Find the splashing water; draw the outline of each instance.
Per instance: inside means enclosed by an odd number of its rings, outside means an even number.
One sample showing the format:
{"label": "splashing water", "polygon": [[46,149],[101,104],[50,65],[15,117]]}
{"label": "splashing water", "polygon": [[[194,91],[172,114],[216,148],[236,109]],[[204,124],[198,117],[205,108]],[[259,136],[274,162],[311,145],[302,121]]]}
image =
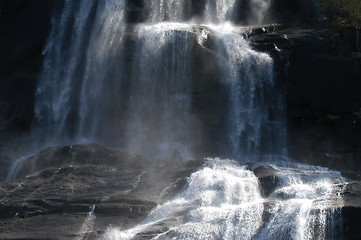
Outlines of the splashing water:
{"label": "splashing water", "polygon": [[80,240],[87,239],[87,234],[88,234],[93,230],[96,218],[94,214],[95,209],[95,205],[93,205],[88,213],[86,218],[83,223],[77,237],[74,238],[74,240]]}
{"label": "splashing water", "polygon": [[[37,130],[34,135],[54,144],[93,142],[119,147],[151,157],[170,159],[193,158],[192,146],[197,137],[193,105],[194,94],[192,73],[197,66],[193,54],[198,43],[204,51],[211,52],[216,60],[209,68],[215,68],[220,73],[217,80],[225,87],[225,116],[227,129],[221,134],[227,135],[226,152],[235,159],[245,162],[260,158],[265,154],[286,154],[286,131],[282,96],[276,88],[273,73],[273,60],[269,55],[254,51],[246,40],[242,29],[231,24],[238,21],[237,11],[247,4],[249,11],[243,22],[260,25],[270,4],[270,0],[204,0],[198,21],[208,25],[203,26],[184,23],[193,16],[190,7],[194,1],[167,0],[143,1],[142,17],[143,23],[127,24],[127,0],[76,1],[66,0],[60,17],[53,20],[53,28],[44,52],[45,60],[43,72],[38,86],[35,110]],[[255,174],[244,166],[228,160],[212,159],[201,169],[190,176],[187,186],[174,198],[156,207],[143,222],[130,229],[108,228],[102,239],[131,239],[141,236],[156,239],[307,239],[336,239],[339,226],[338,208],[340,199],[338,185],[344,181],[338,174],[325,169],[297,164],[263,164],[274,169],[279,183],[269,197],[262,196],[261,186]],[[94,211],[84,224],[84,235],[94,222]],[[215,44],[211,50],[205,46],[209,38]],[[16,172],[16,165],[11,172]]]}
{"label": "splashing water", "polygon": [[192,174],[189,180],[188,187],[174,199],[169,201],[153,210],[145,220],[135,228],[124,231],[117,229],[109,229],[105,235],[105,239],[131,239],[139,233],[147,231],[147,229],[162,222],[174,222],[173,226],[169,226],[169,230],[156,235],[151,239],[249,239],[257,230],[261,226],[263,209],[263,205],[257,178],[249,171],[242,167],[236,166],[235,163],[225,160],[214,159],[210,161],[203,169]]}
{"label": "splashing water", "polygon": [[259,240],[266,239],[296,239],[300,240],[317,239],[338,239],[340,232],[336,232],[341,226],[339,215],[334,213],[338,211],[337,207],[341,206],[342,200],[339,194],[342,190],[336,187],[344,181],[339,173],[322,168],[298,164],[283,163],[267,165],[275,170],[275,174],[279,179],[278,185],[272,194],[267,199],[261,196],[262,189],[255,174],[246,168],[228,160],[210,159],[204,167],[190,176],[187,187],[178,196],[154,209],[144,221],[135,227],[127,230],[121,230],[117,228],[109,228],[102,239],[113,240],[118,239],[127,240],[153,233],[147,237],[154,239],[192,239],[196,240],[211,239],[255,239]]}
{"label": "splashing water", "polygon": [[304,240],[313,239],[340,239],[341,233],[342,219],[340,215],[340,208],[342,205],[342,198],[339,194],[343,191],[342,186],[345,181],[339,172],[330,171],[324,168],[292,163],[282,163],[277,165],[271,164],[270,166],[275,169],[279,181],[278,186],[268,199],[270,203],[268,211],[270,216],[265,228],[254,238],[258,240],[265,239],[300,239]]}

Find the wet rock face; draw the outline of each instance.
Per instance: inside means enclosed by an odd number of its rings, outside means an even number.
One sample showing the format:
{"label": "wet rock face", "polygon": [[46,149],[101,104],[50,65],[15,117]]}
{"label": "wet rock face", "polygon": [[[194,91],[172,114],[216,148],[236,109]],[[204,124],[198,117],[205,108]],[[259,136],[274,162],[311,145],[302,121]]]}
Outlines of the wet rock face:
{"label": "wet rock face", "polygon": [[291,151],[297,159],[304,160],[308,159],[312,163],[327,166],[338,169],[343,169],[361,170],[359,162],[361,138],[361,123],[358,113],[361,106],[361,100],[359,96],[361,89],[361,58],[354,54],[350,45],[342,39],[340,32],[331,29],[327,30],[316,28],[304,37],[302,33],[292,35],[288,34],[289,38],[295,42],[296,46],[294,52],[290,54],[290,63],[287,84],[287,93],[289,128]]}
{"label": "wet rock face", "polygon": [[264,197],[268,197],[277,187],[279,183],[279,179],[278,179],[276,170],[273,168],[269,166],[260,166],[253,170],[253,171],[256,176],[259,180],[262,190],[263,195]]}
{"label": "wet rock face", "polygon": [[[64,166],[89,165],[101,165],[112,166],[121,169],[125,169],[132,170],[144,167],[147,161],[139,156],[116,150],[112,150],[96,144],[91,144],[89,145],[74,145],[68,146],[50,147],[42,151],[38,154],[30,156],[22,162],[13,177],[14,178],[20,179],[26,176],[48,168],[60,168]],[[150,162],[150,168],[152,165]]]}
{"label": "wet rock face", "polygon": [[[35,168],[29,170],[26,174],[33,174],[15,181],[0,184],[0,232],[3,239],[21,239],[25,238],[48,239],[72,239],[80,234],[91,211],[96,216],[94,227],[88,234],[96,236],[106,229],[109,224],[116,224],[125,228],[130,227],[142,220],[156,205],[171,197],[181,189],[186,183],[186,178],[204,164],[204,160],[181,162],[167,162],[147,160],[135,155],[105,148],[98,145],[93,145],[54,147],[45,150],[38,155],[26,160],[38,167],[34,173]],[[45,164],[42,170],[38,164]],[[25,163],[24,167],[28,168],[29,164]]]}
{"label": "wet rock face", "polygon": [[344,29],[340,30],[331,28],[325,23],[289,26],[279,26],[271,33],[261,34],[251,37],[252,44],[256,49],[270,53],[276,61],[276,70],[280,86],[286,91],[289,151],[293,158],[313,164],[325,166],[341,170],[361,170],[359,162],[361,141],[361,124],[360,117],[361,99],[359,95],[361,88],[361,59],[355,47],[355,38],[350,37],[358,35],[356,29]]}

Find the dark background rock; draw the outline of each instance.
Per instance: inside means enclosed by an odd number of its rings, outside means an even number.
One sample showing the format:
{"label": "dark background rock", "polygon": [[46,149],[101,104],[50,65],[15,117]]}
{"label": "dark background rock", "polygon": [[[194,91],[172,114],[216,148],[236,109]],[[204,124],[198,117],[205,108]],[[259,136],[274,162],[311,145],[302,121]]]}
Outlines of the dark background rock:
{"label": "dark background rock", "polygon": [[280,23],[303,22],[313,22],[322,19],[322,10],[320,6],[317,1],[311,0],[305,0],[301,1],[297,0],[271,0],[270,8],[268,16],[266,18],[267,21],[273,23],[275,22]]}
{"label": "dark background rock", "polygon": [[361,99],[359,94],[361,90],[361,58],[353,54],[350,44],[342,39],[340,31],[320,25],[310,26],[302,31],[286,33],[288,37],[294,44],[290,51],[288,75],[286,80],[288,125],[290,153],[297,159],[311,163],[327,166],[337,169],[346,169],[361,170],[359,162],[361,141],[361,123],[358,113],[361,107]]}
{"label": "dark background rock", "polygon": [[359,207],[346,207],[342,209],[342,214],[344,217],[344,234],[343,239],[348,240],[354,240],[361,239],[361,235],[360,232],[359,227],[361,224],[360,218],[361,214],[361,208]]}
{"label": "dark background rock", "polygon": [[360,158],[361,140],[361,120],[360,116],[361,100],[359,93],[361,92],[361,61],[360,52],[355,52],[355,39],[351,38],[357,33],[345,35],[344,31],[353,31],[342,29],[336,29],[325,23],[308,24],[279,25],[274,32],[252,36],[251,40],[254,47],[259,50],[269,52],[276,61],[276,72],[280,86],[284,89],[286,96],[288,131],[288,140],[289,152],[292,158],[308,163],[326,166],[340,170],[361,170]]}
{"label": "dark background rock", "polygon": [[0,94],[1,117],[0,118],[0,131],[6,130],[21,131],[29,131],[33,114],[35,89],[39,73],[43,64],[43,58],[42,51],[47,40],[51,25],[51,17],[54,10],[54,6],[61,2],[58,0],[53,1],[41,0],[2,0],[0,3],[0,79],[1,83]]}

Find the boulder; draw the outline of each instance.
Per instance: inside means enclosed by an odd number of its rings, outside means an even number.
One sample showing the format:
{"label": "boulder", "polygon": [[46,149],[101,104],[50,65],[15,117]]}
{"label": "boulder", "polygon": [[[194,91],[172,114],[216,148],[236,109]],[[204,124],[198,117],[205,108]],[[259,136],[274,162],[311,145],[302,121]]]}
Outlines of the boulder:
{"label": "boulder", "polygon": [[[0,183],[0,234],[3,239],[72,239],[83,234],[89,235],[89,239],[100,235],[111,224],[125,228],[133,226],[142,220],[155,206],[171,197],[186,184],[186,179],[189,175],[203,164],[204,160],[177,162],[151,161],[129,153],[108,149],[98,145],[92,145],[56,147],[49,148],[26,161],[34,161],[38,171],[28,176],[12,182]],[[94,226],[88,229],[84,229],[88,223]],[[44,168],[40,169],[39,163],[43,164]],[[52,232],[49,237],[50,228]]]}

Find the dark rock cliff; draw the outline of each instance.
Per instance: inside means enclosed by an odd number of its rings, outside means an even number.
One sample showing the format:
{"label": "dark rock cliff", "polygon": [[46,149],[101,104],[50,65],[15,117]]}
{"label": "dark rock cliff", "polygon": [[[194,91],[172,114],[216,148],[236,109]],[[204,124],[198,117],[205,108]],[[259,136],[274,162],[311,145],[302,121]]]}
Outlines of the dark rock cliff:
{"label": "dark rock cliff", "polygon": [[361,144],[361,123],[360,118],[361,100],[360,96],[361,86],[361,54],[359,50],[360,41],[357,36],[361,34],[359,29],[353,28],[336,29],[331,27],[326,23],[316,23],[304,25],[282,26],[274,32],[256,36],[252,38],[255,48],[266,49],[278,59],[278,75],[286,93],[289,141],[289,150],[291,155],[298,160],[330,167],[342,170],[361,170],[361,165],[359,164]]}
{"label": "dark rock cliff", "polygon": [[48,36],[51,25],[51,16],[53,12],[54,5],[61,1],[31,0],[4,0],[0,2],[0,79],[1,83],[0,94],[0,130],[6,130],[25,131],[29,130],[33,113],[34,94],[38,76],[43,64],[43,57],[42,52]]}

